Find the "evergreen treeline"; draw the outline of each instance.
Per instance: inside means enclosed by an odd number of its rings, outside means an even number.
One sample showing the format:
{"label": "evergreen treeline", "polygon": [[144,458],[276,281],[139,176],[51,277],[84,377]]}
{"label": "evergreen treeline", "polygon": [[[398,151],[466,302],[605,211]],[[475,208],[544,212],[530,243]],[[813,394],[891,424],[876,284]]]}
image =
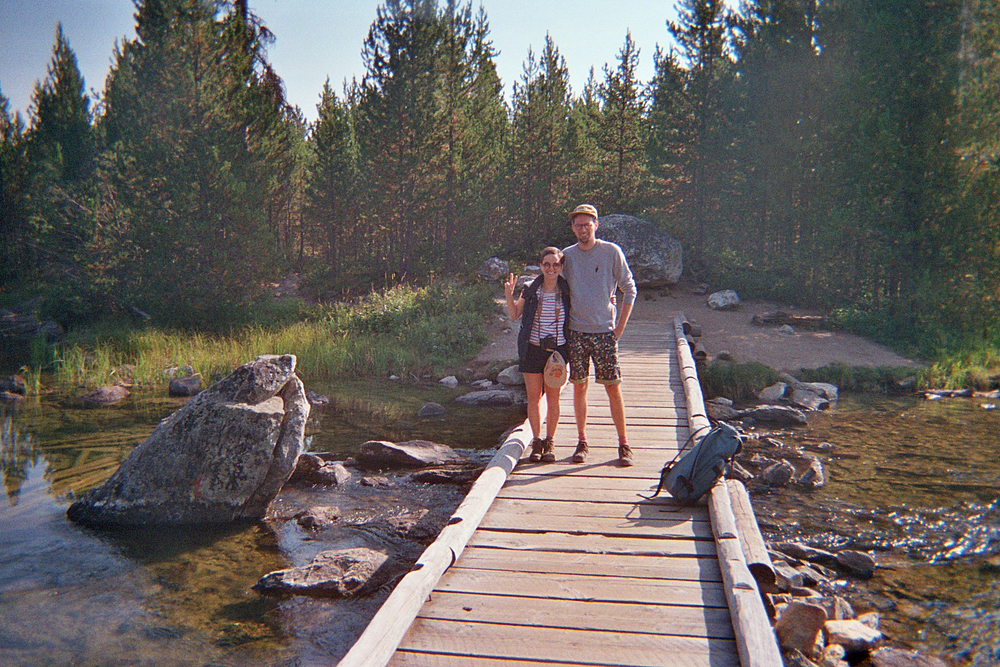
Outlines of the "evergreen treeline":
{"label": "evergreen treeline", "polygon": [[[281,80],[265,59],[270,34],[243,1],[136,0],[136,38],[118,45],[101,99],[88,99],[71,49],[59,28],[46,78],[37,85],[26,124],[0,95],[2,179],[2,290],[9,295],[45,294],[62,321],[100,316],[110,308],[138,308],[171,322],[197,321],[254,295],[279,272],[296,267],[323,294],[340,294],[465,270],[492,253],[530,259],[541,246],[569,241],[566,211],[581,200],[593,202],[602,212],[636,214],[654,221],[685,242],[687,273],[753,294],[826,307],[887,340],[950,347],[1000,340],[1000,9],[994,0],[745,0],[733,11],[720,0],[677,0],[678,20],[664,25],[664,47],[643,55],[628,34],[616,59],[573,92],[565,60],[550,37],[539,53],[529,52],[509,101],[503,98],[486,12],[460,0],[385,0],[362,48],[366,73],[337,92],[327,83],[321,94],[316,123],[309,124],[284,100]],[[641,57],[655,59],[653,80],[636,79]]]}

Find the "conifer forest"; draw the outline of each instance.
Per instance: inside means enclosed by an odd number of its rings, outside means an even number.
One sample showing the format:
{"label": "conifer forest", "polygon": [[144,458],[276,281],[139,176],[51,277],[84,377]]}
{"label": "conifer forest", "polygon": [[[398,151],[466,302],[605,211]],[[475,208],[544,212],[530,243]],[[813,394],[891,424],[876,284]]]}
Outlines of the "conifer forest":
{"label": "conifer forest", "polygon": [[[385,0],[362,45],[364,75],[318,95],[317,120],[310,123],[284,99],[282,78],[266,58],[271,35],[246,0],[136,0],[134,38],[119,42],[100,95],[86,94],[72,46],[56,26],[51,58],[23,118],[0,92],[0,297],[10,302],[36,297],[69,327],[136,308],[167,324],[215,317],[226,305],[254,298],[268,281],[295,270],[315,293],[331,298],[469,272],[490,255],[529,261],[543,247],[572,241],[566,213],[579,202],[648,219],[684,242],[685,275],[755,296],[826,309],[848,326],[921,351],[1000,345],[1000,1],[988,0],[744,0],[737,6],[717,0],[676,0],[677,20],[665,22],[660,48],[642,54],[627,33],[615,60],[592,72],[581,90],[571,89],[566,63],[553,39],[526,55],[519,80],[505,83],[498,78],[486,7],[458,0]],[[653,58],[656,72],[649,82],[636,77],[638,59]]]}

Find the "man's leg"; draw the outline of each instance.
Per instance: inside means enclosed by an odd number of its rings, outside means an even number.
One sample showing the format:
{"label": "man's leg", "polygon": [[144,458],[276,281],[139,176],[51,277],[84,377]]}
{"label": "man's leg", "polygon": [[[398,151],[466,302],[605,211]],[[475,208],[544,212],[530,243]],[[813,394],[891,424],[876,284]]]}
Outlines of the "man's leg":
{"label": "man's leg", "polygon": [[594,358],[596,380],[604,385],[608,396],[611,415],[617,431],[618,441],[619,465],[623,467],[631,466],[633,462],[632,452],[627,442],[624,401],[621,390],[621,374],[618,356],[618,343],[613,333],[601,336],[596,348]]}
{"label": "man's leg", "polygon": [[623,443],[627,442],[626,431],[625,410],[623,397],[620,384],[607,384],[605,387],[608,397],[612,419],[617,432],[619,443]]}
{"label": "man's leg", "polygon": [[578,433],[578,440],[581,442],[587,442],[586,427],[588,412],[588,401],[587,397],[589,381],[585,381],[573,384],[574,392],[574,405],[575,417]]}

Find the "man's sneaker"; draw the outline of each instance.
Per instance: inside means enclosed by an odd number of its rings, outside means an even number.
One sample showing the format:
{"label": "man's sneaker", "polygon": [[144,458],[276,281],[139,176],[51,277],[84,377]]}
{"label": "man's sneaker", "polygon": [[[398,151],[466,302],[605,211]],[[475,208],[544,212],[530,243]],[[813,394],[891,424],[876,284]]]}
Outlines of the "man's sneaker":
{"label": "man's sneaker", "polygon": [[542,441],[541,454],[541,462],[554,462],[555,460],[553,439],[551,437],[547,437]]}
{"label": "man's sneaker", "polygon": [[531,451],[528,458],[528,462],[536,463],[540,461],[543,447],[543,441],[538,437],[532,439],[530,445]]}
{"label": "man's sneaker", "polygon": [[585,441],[579,441],[571,460],[575,463],[582,463],[586,461],[589,452],[588,443]]}
{"label": "man's sneaker", "polygon": [[629,467],[633,465],[633,454],[631,448],[626,444],[620,444],[618,448],[619,460],[619,467]]}

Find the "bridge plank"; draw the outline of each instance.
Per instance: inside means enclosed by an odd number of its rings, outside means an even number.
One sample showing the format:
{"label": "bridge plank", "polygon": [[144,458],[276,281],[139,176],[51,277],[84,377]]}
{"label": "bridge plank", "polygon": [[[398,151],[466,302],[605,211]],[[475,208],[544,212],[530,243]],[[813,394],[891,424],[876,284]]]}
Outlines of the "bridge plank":
{"label": "bridge plank", "polygon": [[597,576],[644,578],[681,579],[695,581],[722,581],[717,558],[713,556],[704,558],[692,557],[646,556],[627,554],[547,552],[541,555],[526,551],[470,547],[462,554],[461,567],[473,569],[565,574],[574,574],[584,572]]}
{"label": "bridge plank", "polygon": [[582,664],[637,665],[661,666],[668,655],[672,665],[679,667],[713,667],[722,664],[737,664],[738,657],[734,641],[726,639],[712,639],[675,636],[671,635],[528,627],[485,623],[472,623],[418,618],[413,625],[413,631],[404,638],[401,649],[412,652],[439,653],[478,656],[496,659],[552,660]]}
{"label": "bridge plank", "polygon": [[682,605],[657,605],[553,599],[534,599],[529,606],[521,597],[503,595],[486,597],[480,595],[439,591],[423,607],[418,618],[570,629],[629,632],[638,627],[658,627],[667,635],[733,639],[733,634],[726,608],[712,608]]}

